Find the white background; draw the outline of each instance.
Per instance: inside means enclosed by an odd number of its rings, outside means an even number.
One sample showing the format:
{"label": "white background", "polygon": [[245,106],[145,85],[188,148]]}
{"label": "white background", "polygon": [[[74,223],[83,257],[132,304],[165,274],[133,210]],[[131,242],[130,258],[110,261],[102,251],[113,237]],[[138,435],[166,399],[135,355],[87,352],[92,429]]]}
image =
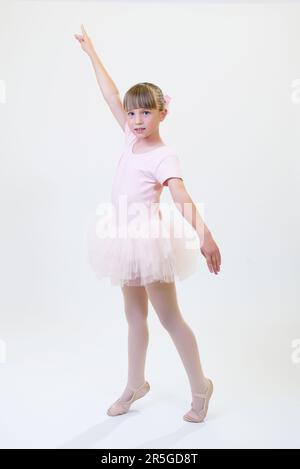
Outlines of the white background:
{"label": "white background", "polygon": [[[295,2],[210,2],[128,2],[0,1],[0,78],[1,82],[0,197],[1,210],[0,291],[0,446],[4,448],[140,448],[300,447],[297,432],[300,413],[299,225],[300,23],[300,5]],[[113,174],[123,147],[124,134],[102,98],[89,57],[82,51],[74,36],[83,22],[100,57],[123,97],[128,88],[142,80],[156,83],[171,97],[170,114],[160,128],[163,140],[178,150],[187,189],[194,201],[204,206],[203,216],[221,251],[222,263],[218,276],[209,272],[204,257],[199,253],[201,267],[197,274],[177,284],[178,298],[183,315],[197,337],[204,372],[214,380],[215,390],[206,421],[197,425],[184,422],[181,416],[190,408],[189,382],[174,345],[150,305],[149,318],[150,340],[145,371],[152,392],[134,404],[128,414],[114,418],[106,416],[106,409],[119,396],[125,385],[127,374],[127,328],[120,289],[105,279],[99,283],[86,261],[85,227],[98,202],[109,201]],[[172,200],[166,187],[161,200]]]}

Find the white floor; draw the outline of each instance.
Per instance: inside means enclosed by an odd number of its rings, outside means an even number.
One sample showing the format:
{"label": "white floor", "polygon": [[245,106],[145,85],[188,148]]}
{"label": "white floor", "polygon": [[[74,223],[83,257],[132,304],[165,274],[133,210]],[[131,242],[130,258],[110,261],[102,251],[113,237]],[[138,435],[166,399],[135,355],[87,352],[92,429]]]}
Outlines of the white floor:
{"label": "white floor", "polygon": [[215,389],[206,421],[201,424],[186,423],[181,417],[189,408],[190,400],[189,387],[185,373],[172,342],[152,313],[149,318],[150,339],[146,367],[146,376],[152,389],[143,399],[136,401],[126,415],[110,418],[105,411],[122,390],[126,376],[126,329],[125,321],[104,330],[101,318],[97,321],[87,311],[85,321],[80,325],[74,316],[74,328],[57,319],[38,328],[24,321],[18,332],[16,326],[7,327],[3,336],[7,345],[6,358],[0,365],[1,389],[0,416],[0,448],[210,448],[299,448],[300,394],[300,365],[291,360],[291,341],[300,334],[295,325],[261,323],[258,331],[257,324],[226,322],[216,328],[214,322],[205,322],[201,331],[195,331],[206,373],[214,380]]}

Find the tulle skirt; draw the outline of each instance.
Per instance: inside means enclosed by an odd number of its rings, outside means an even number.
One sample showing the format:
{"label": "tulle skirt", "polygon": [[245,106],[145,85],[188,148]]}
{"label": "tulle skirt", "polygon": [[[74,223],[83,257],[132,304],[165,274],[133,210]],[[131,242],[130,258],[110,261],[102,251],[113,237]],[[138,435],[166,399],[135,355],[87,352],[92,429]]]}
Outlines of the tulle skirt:
{"label": "tulle skirt", "polygon": [[154,216],[144,219],[137,217],[130,221],[122,224],[117,221],[115,213],[106,219],[105,228],[99,221],[99,217],[95,214],[88,219],[86,230],[87,254],[87,262],[96,275],[98,279],[109,278],[111,285],[141,286],[155,282],[173,282],[177,278],[182,281],[198,271],[200,259],[200,250],[199,239],[195,231],[189,223],[180,215],[180,219],[172,216]]}

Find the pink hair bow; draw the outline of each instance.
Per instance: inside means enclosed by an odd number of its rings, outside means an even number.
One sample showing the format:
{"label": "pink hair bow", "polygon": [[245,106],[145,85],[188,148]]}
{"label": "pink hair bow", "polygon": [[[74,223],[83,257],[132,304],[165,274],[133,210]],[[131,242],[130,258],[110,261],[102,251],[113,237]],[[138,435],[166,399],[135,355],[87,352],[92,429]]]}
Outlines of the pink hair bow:
{"label": "pink hair bow", "polygon": [[166,95],[164,95],[165,104],[164,108],[165,106],[165,109],[169,110],[169,102],[170,102],[172,98],[170,96]]}

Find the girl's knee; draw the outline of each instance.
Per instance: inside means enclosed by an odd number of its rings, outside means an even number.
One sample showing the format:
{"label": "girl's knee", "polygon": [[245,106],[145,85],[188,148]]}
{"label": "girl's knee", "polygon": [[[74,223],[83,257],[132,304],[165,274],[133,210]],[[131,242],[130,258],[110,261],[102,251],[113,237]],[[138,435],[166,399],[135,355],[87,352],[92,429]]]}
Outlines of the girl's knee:
{"label": "girl's knee", "polygon": [[148,311],[148,297],[145,289],[140,287],[124,287],[122,288],[124,299],[124,308],[126,316],[128,322],[132,322],[139,323],[144,321],[147,319]]}
{"label": "girl's knee", "polygon": [[141,325],[145,325],[143,324],[147,321],[148,313],[148,309],[143,308],[139,308],[125,307],[125,313],[128,324],[132,324],[136,326]]}
{"label": "girl's knee", "polygon": [[170,310],[164,313],[158,313],[158,315],[160,322],[165,329],[170,332],[176,328],[177,329],[183,321],[183,319],[179,311],[174,311]]}

